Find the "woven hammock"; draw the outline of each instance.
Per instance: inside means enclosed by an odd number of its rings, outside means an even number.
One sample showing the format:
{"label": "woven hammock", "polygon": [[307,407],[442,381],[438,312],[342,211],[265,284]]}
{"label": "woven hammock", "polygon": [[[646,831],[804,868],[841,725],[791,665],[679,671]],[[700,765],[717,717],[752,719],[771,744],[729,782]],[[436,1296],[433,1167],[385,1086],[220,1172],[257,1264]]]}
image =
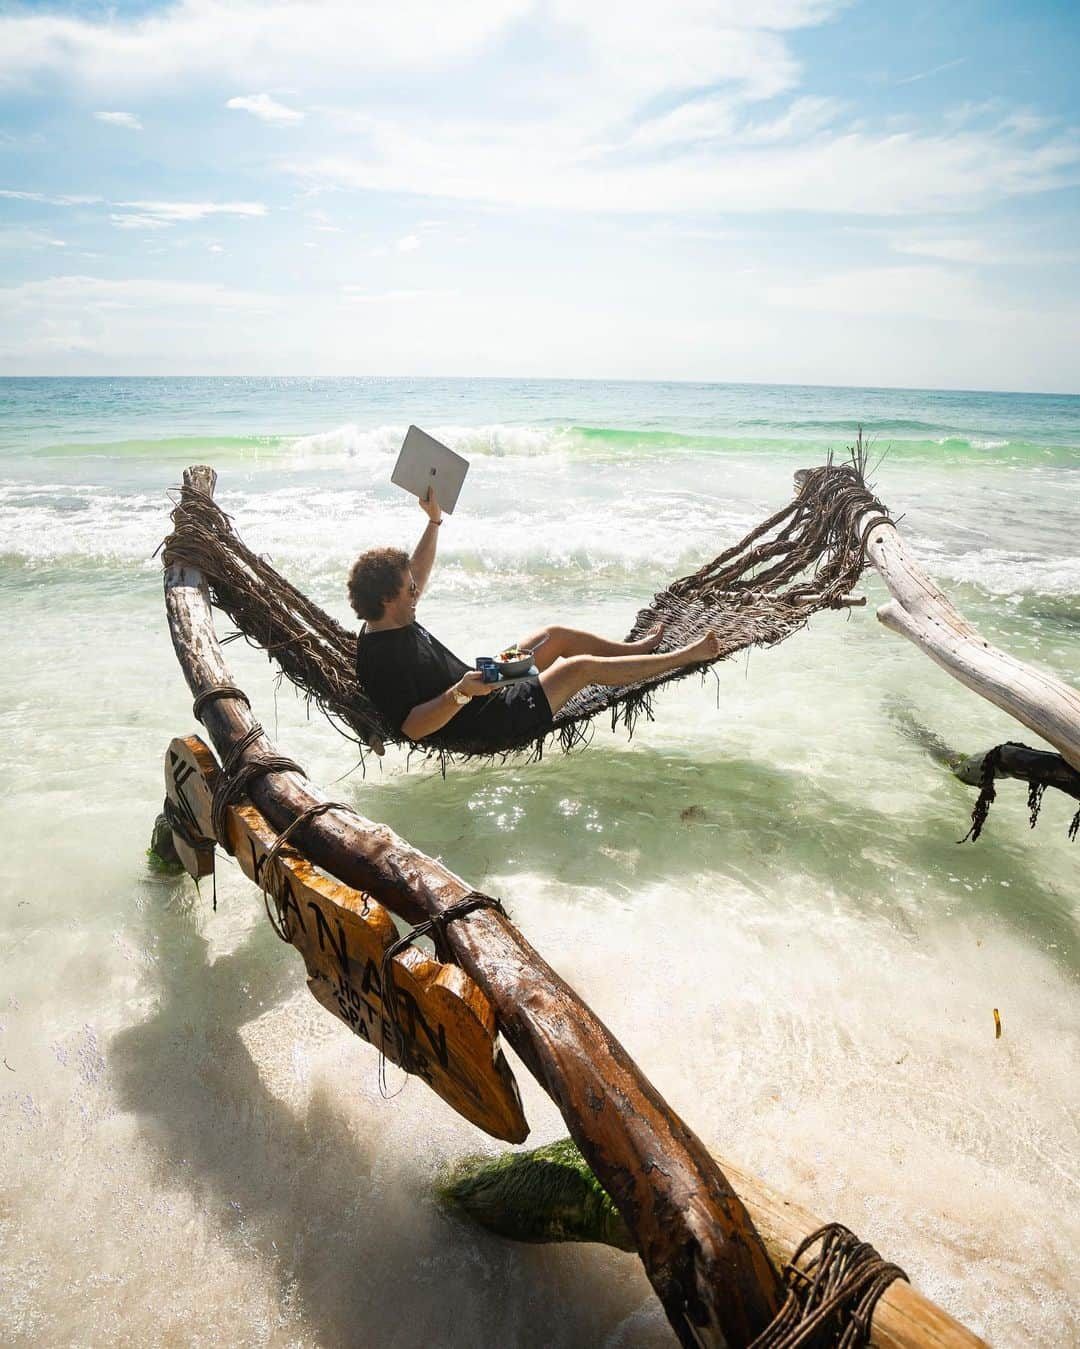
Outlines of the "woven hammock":
{"label": "woven hammock", "polygon": [[[454,737],[451,721],[438,748],[412,743],[386,724],[356,679],[356,637],[243,544],[229,517],[209,495],[185,485],[172,514],[174,529],[162,546],[164,565],[185,564],[199,570],[209,585],[212,602],[229,616],[241,635],[267,652],[284,674],[345,734],[381,753],[384,742],[402,743],[447,760],[530,750],[539,759],[547,739],[555,739],[564,751],[588,741],[595,718],[608,712],[613,729],[622,724],[631,735],[638,716],[653,718],[653,698],[658,687],[703,671],[710,663],[688,666],[623,687],[587,686],[559,710],[546,737],[511,741],[497,747]],[[720,660],[746,648],[774,646],[805,625],[814,612],[844,607],[865,566],[865,540],[871,528],[890,517],[865,484],[862,457],[802,472],[794,500],[694,574],[673,582],[639,613],[626,640],[636,640],[660,622],[666,624],[660,651],[683,647],[713,630],[719,640]],[[868,510],[874,517],[859,528]]]}

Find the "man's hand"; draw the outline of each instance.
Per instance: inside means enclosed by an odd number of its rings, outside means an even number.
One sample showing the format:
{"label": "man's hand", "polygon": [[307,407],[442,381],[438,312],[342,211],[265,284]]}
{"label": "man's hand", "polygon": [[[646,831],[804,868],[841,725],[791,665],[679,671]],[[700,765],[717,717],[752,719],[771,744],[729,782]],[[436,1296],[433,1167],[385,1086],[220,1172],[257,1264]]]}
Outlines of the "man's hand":
{"label": "man's hand", "polygon": [[482,672],[478,670],[472,670],[463,675],[454,687],[470,697],[487,696],[498,688],[498,684],[484,682]]}
{"label": "man's hand", "polygon": [[452,694],[459,693],[469,698],[486,696],[495,691],[498,685],[484,683],[481,671],[472,670],[466,672],[457,683],[453,685],[445,692],[428,701],[413,708],[401,725],[401,731],[410,740],[417,741],[432,735],[445,726],[461,709],[465,704],[458,705]]}
{"label": "man's hand", "polygon": [[438,502],[434,487],[429,487],[426,497],[419,499],[419,506],[433,523],[441,523],[442,517],[442,509]]}

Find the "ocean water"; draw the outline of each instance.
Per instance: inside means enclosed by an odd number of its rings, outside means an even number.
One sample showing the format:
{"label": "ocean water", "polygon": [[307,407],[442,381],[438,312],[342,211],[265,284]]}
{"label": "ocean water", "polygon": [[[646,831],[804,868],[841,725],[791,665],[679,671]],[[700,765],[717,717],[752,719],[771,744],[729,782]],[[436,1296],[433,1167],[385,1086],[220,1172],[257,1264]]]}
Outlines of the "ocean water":
{"label": "ocean water", "polygon": [[[220,499],[249,543],[345,620],[344,575],[355,553],[378,542],[412,545],[423,517],[387,480],[406,425],[415,421],[472,459],[466,492],[445,529],[422,620],[468,659],[551,619],[618,635],[664,581],[700,565],[790,498],[793,472],[849,445],[860,421],[874,440],[875,486],[930,571],[989,639],[1075,683],[1080,675],[1080,397],[681,384],[359,379],[0,380],[0,710],[4,770],[0,793],[0,1340],[7,1344],[664,1346],[675,1342],[635,1258],[594,1247],[518,1247],[462,1227],[432,1204],[432,1177],[463,1153],[498,1149],[414,1081],[390,1101],[379,1098],[375,1058],[309,998],[298,956],[272,935],[255,889],[227,862],[220,866],[218,911],[190,883],[156,879],[144,862],[169,738],[197,729],[167,635],[155,549],[168,527],[168,491],[191,461],[217,467]],[[869,575],[867,608],[821,616],[788,642],[666,691],[632,741],[600,724],[588,750],[538,763],[455,768],[445,778],[393,752],[361,776],[347,743],[305,709],[260,653],[237,642],[226,651],[262,722],[316,780],[506,902],[529,939],[610,1025],[647,1074],[710,1146],[822,1216],[843,1220],[904,1266],[919,1287],[998,1346],[1080,1341],[1074,1270],[1080,1235],[1078,844],[1068,844],[1069,802],[1049,797],[1033,833],[1020,784],[1004,785],[981,842],[958,847],[974,797],[922,748],[919,726],[966,753],[1029,735],[874,621],[884,587]],[[555,1109],[518,1065],[533,1146],[566,1133]]]}

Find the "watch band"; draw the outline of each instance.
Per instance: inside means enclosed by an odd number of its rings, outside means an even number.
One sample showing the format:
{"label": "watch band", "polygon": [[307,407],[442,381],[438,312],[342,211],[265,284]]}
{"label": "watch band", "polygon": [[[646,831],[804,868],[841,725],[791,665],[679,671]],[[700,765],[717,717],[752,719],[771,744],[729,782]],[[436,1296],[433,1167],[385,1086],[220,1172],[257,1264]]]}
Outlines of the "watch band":
{"label": "watch band", "polygon": [[471,700],[469,695],[453,687],[448,690],[454,703],[459,706],[463,706]]}

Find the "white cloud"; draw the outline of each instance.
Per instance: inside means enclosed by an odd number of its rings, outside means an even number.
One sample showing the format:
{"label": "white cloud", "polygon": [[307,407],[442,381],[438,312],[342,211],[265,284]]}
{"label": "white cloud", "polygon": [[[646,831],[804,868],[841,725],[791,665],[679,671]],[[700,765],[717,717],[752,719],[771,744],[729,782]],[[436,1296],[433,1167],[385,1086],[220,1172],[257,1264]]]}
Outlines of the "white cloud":
{"label": "white cloud", "polygon": [[[701,90],[722,84],[733,87],[741,98],[749,100],[772,98],[796,85],[801,68],[780,33],[819,24],[841,8],[844,0],[771,0],[752,6],[725,0],[705,5],[699,0],[670,0],[662,7],[651,0],[598,0],[584,5],[578,0],[552,0],[548,7],[562,49],[574,56],[564,64],[574,84],[574,110],[586,120],[596,111],[627,111],[671,90]],[[562,102],[568,91],[561,64],[544,71],[553,107]]]}
{"label": "white cloud", "polygon": [[968,57],[959,57],[926,70],[897,80],[893,83],[900,85],[906,85],[927,79],[959,66],[967,61]]}
{"label": "white cloud", "polygon": [[80,275],[68,275],[26,282],[14,287],[0,288],[0,303],[16,308],[85,306],[108,309],[201,307],[237,309],[264,308],[277,302],[265,294],[231,289],[220,284],[135,278],[121,280]]}
{"label": "white cloud", "polygon": [[351,303],[373,304],[437,300],[456,297],[459,293],[456,289],[400,289],[381,292],[370,292],[357,285],[347,285],[342,288],[343,297]]}
{"label": "white cloud", "polygon": [[263,121],[278,124],[294,124],[304,120],[305,115],[302,111],[288,107],[276,101],[267,92],[253,95],[232,97],[225,103],[226,108],[246,111]]}
{"label": "white cloud", "polygon": [[165,310],[183,309],[216,310],[226,309],[261,310],[276,308],[276,298],[253,291],[233,290],[214,282],[164,281],[148,278],[134,278],[124,281],[101,277],[51,277],[43,281],[28,281],[19,286],[0,287],[0,308],[8,313],[53,314],[65,309],[75,313],[116,310],[142,310],[151,317]]}
{"label": "white cloud", "polygon": [[892,250],[899,253],[973,265],[998,266],[1003,265],[1032,266],[1080,262],[1080,251],[1048,248],[1040,241],[1033,238],[1026,241],[1014,240],[1011,247],[978,237],[955,236],[916,235],[908,237],[894,236],[889,241]]}
{"label": "white cloud", "polygon": [[66,241],[36,230],[17,227],[0,229],[0,248],[9,248],[18,250],[27,249],[66,248]]}
{"label": "white cloud", "polygon": [[997,260],[994,250],[980,239],[958,237],[950,238],[926,238],[916,237],[905,239],[895,238],[889,242],[892,250],[900,253],[955,262],[977,264],[991,263]]}
{"label": "white cloud", "polygon": [[233,333],[266,331],[266,316],[277,312],[281,302],[264,294],[231,289],[221,284],[173,281],[144,278],[120,280],[81,275],[55,277],[0,289],[0,312],[5,318],[0,334],[0,355],[12,362],[121,359],[127,364],[161,352],[160,335],[163,322],[167,321],[175,342],[184,343],[197,361],[231,324]]}
{"label": "white cloud", "polygon": [[244,217],[260,217],[267,214],[266,205],[256,202],[227,202],[223,203],[201,202],[124,201],[111,204],[123,209],[123,213],[114,213],[110,218],[117,227],[131,229],[162,229],[177,223],[193,223],[215,215],[228,215]]}
{"label": "white cloud", "polygon": [[111,223],[118,228],[129,229],[154,230],[169,228],[169,222],[149,215],[122,213],[111,213],[110,218]]}
{"label": "white cloud", "polygon": [[[245,87],[295,88],[298,72],[317,68],[320,89],[351,91],[357,106],[319,109],[329,131],[348,129],[350,138],[313,161],[285,165],[313,191],[343,187],[524,208],[665,214],[793,211],[883,215],[978,209],[1002,199],[1080,183],[1080,141],[1074,131],[1055,132],[1040,118],[990,105],[927,132],[843,125],[844,105],[833,99],[795,95],[803,73],[790,41],[791,31],[821,23],[843,8],[843,0],[773,0],[751,7],[729,1],[673,0],[663,8],[648,0],[459,0],[450,24],[437,0],[406,0],[388,9],[319,0],[303,5],[235,0],[181,0],[145,15],[108,20],[21,11],[0,16],[0,79],[15,83],[48,75],[113,89],[243,80]],[[427,86],[431,70],[484,55],[522,19],[559,53],[559,61],[528,62],[503,53],[501,82],[484,66],[471,67],[480,101],[514,90],[513,107],[432,121],[429,109],[394,114],[356,76],[365,71],[416,77]],[[231,97],[226,105],[283,125],[305,115],[264,92]],[[407,82],[396,87],[399,106],[410,107]]]}
{"label": "white cloud", "polygon": [[0,189],[0,198],[66,207],[96,204],[101,203],[101,198],[95,196],[42,194],[38,192],[10,189]]}
{"label": "white cloud", "polygon": [[65,207],[84,205],[107,205],[116,209],[110,220],[120,228],[158,229],[177,223],[195,222],[216,215],[248,217],[262,217],[268,213],[268,208],[260,202],[180,202],[136,200],[104,202],[102,198],[91,196],[62,196],[12,189],[0,189],[1,198]]}
{"label": "white cloud", "polygon": [[421,242],[417,234],[410,234],[398,239],[396,246],[398,252],[405,253],[414,251],[419,248]]}
{"label": "white cloud", "polygon": [[[304,4],[247,0],[179,0],[161,9],[135,17],[91,19],[25,12],[0,16],[0,88],[57,79],[95,89],[160,91],[230,81],[269,88],[295,85],[300,72],[317,71],[318,88],[330,97],[346,93],[355,106],[316,108],[324,117],[363,132],[374,119],[362,77],[365,72],[418,78],[415,100],[400,83],[396,95],[417,104],[429,93],[431,72],[485,59],[502,37],[512,39],[499,57],[499,80],[482,64],[469,71],[469,82],[482,96],[498,100],[512,87],[514,121],[529,107],[544,120],[574,124],[587,145],[622,138],[643,112],[672,104],[674,93],[718,92],[717,104],[773,98],[794,88],[802,73],[786,34],[822,22],[843,7],[848,0],[768,0],[752,8],[730,1],[670,0],[663,8],[648,0],[589,0],[455,0],[449,23],[440,0],[400,0],[393,6],[356,5],[347,0],[311,0]],[[228,105],[280,123],[301,116],[264,92],[230,99]],[[540,50],[558,54],[555,61],[514,56],[514,24],[527,23]]]}
{"label": "white cloud", "polygon": [[924,319],[963,321],[988,321],[998,325],[1006,316],[1001,308],[993,304],[980,284],[968,273],[960,273],[933,266],[859,268],[816,277],[811,280],[770,286],[766,293],[766,301],[774,307],[856,317],[908,316]]}
{"label": "white cloud", "polygon": [[801,97],[795,99],[783,113],[771,119],[756,123],[748,123],[739,130],[739,139],[750,145],[778,144],[786,141],[806,139],[829,126],[845,106],[837,99],[817,97]]}
{"label": "white cloud", "polygon": [[184,222],[198,220],[215,215],[232,215],[250,217],[259,217],[267,215],[267,206],[258,202],[176,202],[135,200],[114,202],[117,207],[134,209],[170,222]]}
{"label": "white cloud", "polygon": [[1037,144],[1001,125],[949,135],[818,130],[805,139],[759,144],[751,131],[719,139],[716,143],[669,146],[663,155],[612,153],[576,138],[568,125],[504,129],[482,124],[416,128],[386,121],[374,129],[366,155],[331,155],[290,165],[298,178],[323,185],[422,195],[528,208],[669,214],[691,212],[818,212],[889,215],[942,210],[975,210],[1003,197],[1034,193],[1080,183],[1080,137],[1069,133]]}
{"label": "white cloud", "polygon": [[316,70],[323,85],[335,77],[352,82],[362,72],[389,68],[427,70],[477,48],[528,8],[527,0],[456,0],[450,22],[442,0],[399,0],[393,5],[358,5],[348,0],[314,0],[304,4],[250,0],[180,0],[150,12],[121,18],[109,12],[96,19],[55,12],[18,11],[0,16],[0,86],[19,87],[51,77],[96,90],[152,90],[218,82],[271,87],[291,83],[298,69]]}
{"label": "white cloud", "polygon": [[144,129],[140,120],[135,114],[122,111],[96,111],[93,116],[98,120],[105,123],[140,132]]}

